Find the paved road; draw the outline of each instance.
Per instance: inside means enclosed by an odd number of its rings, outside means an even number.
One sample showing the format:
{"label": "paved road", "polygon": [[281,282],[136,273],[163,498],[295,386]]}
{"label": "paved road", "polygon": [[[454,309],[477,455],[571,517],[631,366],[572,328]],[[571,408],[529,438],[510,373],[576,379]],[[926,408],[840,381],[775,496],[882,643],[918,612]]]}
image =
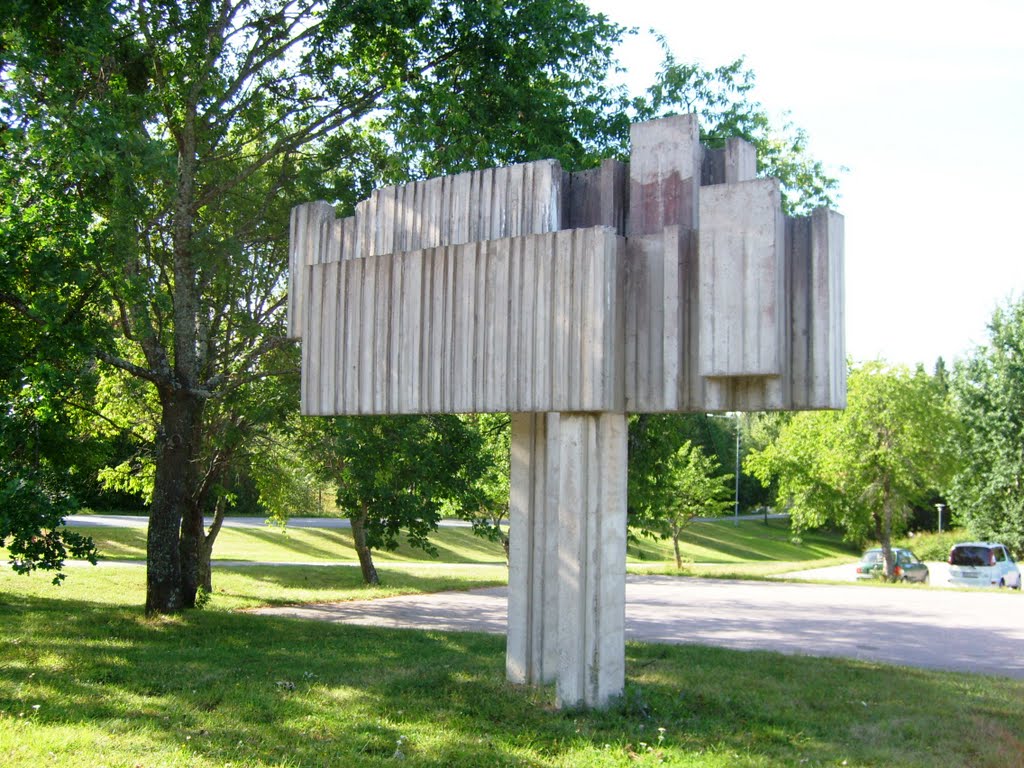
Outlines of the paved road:
{"label": "paved road", "polygon": [[[786,579],[796,579],[816,581],[856,581],[856,563],[847,563],[847,564],[807,570],[796,571],[785,574]],[[937,561],[928,561],[924,563],[929,567],[930,586],[948,586],[949,570],[949,563]]]}
{"label": "paved road", "polygon": [[[627,578],[626,639],[660,643],[701,644],[745,650],[773,650],[785,653],[862,659],[902,665],[983,673],[1024,678],[1024,597],[1018,592],[960,591],[690,579],[659,576],[631,576]],[[505,632],[507,593],[504,587],[343,603],[258,609],[256,613],[367,625],[455,631]]]}
{"label": "paved road", "polygon": [[[627,638],[650,642],[707,644],[739,649],[762,649],[801,654],[867,659],[898,664],[1024,677],[1024,596],[1017,592],[893,589],[830,585],[747,582],[631,575],[627,581]],[[335,604],[259,609],[262,613],[362,624],[458,631],[505,632],[507,591],[501,588]],[[92,515],[67,518],[70,525],[146,526],[146,517]],[[790,574],[801,578],[833,581],[854,580],[853,564]],[[348,521],[336,518],[293,518],[288,524],[297,527],[347,527]],[[266,525],[263,518],[228,517],[228,526],[255,527]],[[929,562],[933,585],[944,584],[945,564]],[[461,521],[445,521],[448,526],[468,525]]]}

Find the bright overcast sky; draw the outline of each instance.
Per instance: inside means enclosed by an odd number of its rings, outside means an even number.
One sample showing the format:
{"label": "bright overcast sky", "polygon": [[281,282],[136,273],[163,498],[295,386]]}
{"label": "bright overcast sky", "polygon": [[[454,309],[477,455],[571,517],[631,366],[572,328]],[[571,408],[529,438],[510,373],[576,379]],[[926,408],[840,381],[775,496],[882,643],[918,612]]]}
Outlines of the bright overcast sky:
{"label": "bright overcast sky", "polygon": [[862,0],[856,3],[824,3],[819,0],[733,0],[725,4],[659,0],[587,0],[592,9],[640,32],[619,51],[632,90],[641,91],[651,80],[661,57],[648,29],[652,27],[665,35],[677,59],[711,68],[743,56],[758,78],[754,95],[772,115],[788,112],[794,124],[808,131],[812,154],[836,172],[842,166],[839,211],[845,215],[846,248],[847,352],[856,361],[881,358],[894,363],[924,363],[929,371],[940,354],[948,363],[987,341],[986,326],[996,305],[1024,297],[1024,194],[1024,147],[1024,3],[1020,0],[976,0],[972,3],[910,0]]}

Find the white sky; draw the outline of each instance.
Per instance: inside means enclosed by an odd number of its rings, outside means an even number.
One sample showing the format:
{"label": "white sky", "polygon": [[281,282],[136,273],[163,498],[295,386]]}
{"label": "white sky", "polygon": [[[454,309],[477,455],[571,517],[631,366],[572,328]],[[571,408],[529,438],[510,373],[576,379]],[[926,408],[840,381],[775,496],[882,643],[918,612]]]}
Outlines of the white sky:
{"label": "white sky", "polygon": [[619,52],[631,89],[639,92],[651,82],[660,60],[659,48],[647,31],[652,26],[665,35],[677,59],[711,68],[743,56],[758,78],[753,95],[774,116],[788,112],[792,122],[808,131],[811,154],[840,175],[839,211],[845,215],[846,248],[847,352],[857,362],[881,357],[893,363],[924,363],[929,371],[940,354],[949,363],[987,340],[986,325],[996,305],[1024,296],[1024,257],[1020,221],[1024,214],[1024,155],[1018,138],[1024,133],[1024,3],[1019,0],[979,0],[969,3],[940,0],[860,0],[854,4],[803,0],[732,0],[722,3],[675,0],[587,0],[592,9],[639,31]]}

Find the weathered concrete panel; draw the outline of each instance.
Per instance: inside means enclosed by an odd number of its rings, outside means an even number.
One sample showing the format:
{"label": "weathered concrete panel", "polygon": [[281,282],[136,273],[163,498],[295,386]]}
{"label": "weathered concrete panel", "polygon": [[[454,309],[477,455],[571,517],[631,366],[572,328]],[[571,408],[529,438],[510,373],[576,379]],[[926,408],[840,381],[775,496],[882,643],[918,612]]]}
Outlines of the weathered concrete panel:
{"label": "weathered concrete panel", "polygon": [[845,336],[843,322],[843,217],[837,213],[819,208],[809,217],[786,220],[789,306],[788,319],[792,349],[788,373],[791,379],[789,408],[800,409],[845,407],[846,397],[845,354]]}
{"label": "weathered concrete panel", "polygon": [[554,681],[557,671],[558,649],[558,516],[560,482],[557,455],[560,444],[560,414],[516,413],[511,415],[510,496],[509,514],[511,530],[515,531],[509,542],[509,571],[508,630],[506,660],[508,679],[516,683],[540,684]]}
{"label": "weathered concrete panel", "polygon": [[290,220],[289,261],[288,328],[289,338],[300,338],[302,334],[302,301],[308,295],[306,283],[306,266],[328,260],[321,257],[322,242],[321,237],[321,229],[323,225],[335,220],[334,208],[323,201],[296,206],[292,211]]}
{"label": "weathered concrete panel", "polygon": [[698,220],[698,193],[700,185],[702,151],[699,141],[699,125],[694,115],[680,115],[632,125],[629,199],[628,236],[658,234],[665,226],[678,226],[684,229],[696,229]]}
{"label": "weathered concrete panel", "polygon": [[702,375],[709,377],[781,376],[783,372],[784,292],[785,268],[784,221],[781,209],[781,194],[776,180],[756,180],[740,183],[706,187],[701,190],[699,239],[701,328],[700,335],[700,366]]}
{"label": "weathered concrete panel", "polygon": [[[303,414],[384,414],[389,413],[622,410],[621,357],[623,346],[620,283],[623,243],[609,228],[599,227],[452,246],[310,266],[304,355],[305,379],[316,383],[303,388]],[[347,304],[340,297],[340,285],[362,289],[349,292]],[[351,354],[357,355],[357,369],[350,371]],[[505,367],[515,370],[514,377],[504,374]]]}
{"label": "weathered concrete panel", "polygon": [[558,583],[558,669],[556,693],[559,706],[605,706],[624,686],[624,605],[626,530],[626,469],[627,431],[625,414],[561,414],[559,430]]}

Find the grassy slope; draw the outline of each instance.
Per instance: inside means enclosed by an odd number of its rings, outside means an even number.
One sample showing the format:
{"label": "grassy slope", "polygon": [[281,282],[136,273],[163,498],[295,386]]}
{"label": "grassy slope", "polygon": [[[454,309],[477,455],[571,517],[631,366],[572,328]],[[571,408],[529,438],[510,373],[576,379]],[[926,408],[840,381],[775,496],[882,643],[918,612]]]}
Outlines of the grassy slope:
{"label": "grassy slope", "polygon": [[[727,521],[692,524],[683,537],[682,553],[687,562],[727,566],[726,571],[760,570],[768,572],[813,566],[816,561],[831,565],[838,558],[850,559],[857,554],[832,534],[816,533],[806,534],[795,544],[786,520],[742,521],[738,527]],[[351,532],[345,529],[281,528],[268,526],[252,528],[226,528],[221,531],[214,549],[215,559],[222,560],[280,562],[312,562],[355,561]],[[441,528],[430,538],[438,550],[438,563],[504,563],[504,554],[499,544],[481,539],[466,528]],[[113,559],[145,559],[145,528],[82,527],[75,529],[93,537],[103,556]],[[628,547],[629,562],[648,565],[673,561],[671,541],[640,538]],[[404,543],[394,552],[375,552],[375,560],[382,563],[436,561],[429,555]]]}
{"label": "grassy slope", "polygon": [[[504,639],[485,635],[382,630],[257,616],[222,609],[305,588],[327,595],[329,590],[302,577],[303,570],[335,578],[348,569],[253,569],[221,576],[231,599],[214,600],[214,609],[151,622],[141,616],[142,568],[75,569],[64,588],[52,589],[43,577],[25,578],[0,570],[0,765],[9,766],[375,766],[394,765],[398,742],[409,766],[828,766],[1020,766],[1024,743],[1020,720],[1024,681],[900,669],[867,663],[702,648],[630,644],[627,649],[627,697],[618,707],[604,713],[552,712],[551,691],[516,688],[504,682]],[[340,594],[358,587],[332,586]],[[389,583],[399,574],[385,571]]]}
{"label": "grassy slope", "polygon": [[[274,562],[313,562],[356,561],[350,529],[338,529],[259,526],[221,529],[214,547],[214,558],[220,560]],[[504,563],[504,555],[500,544],[475,536],[469,528],[441,528],[430,539],[438,551],[438,561],[450,563]],[[145,560],[146,529],[142,527],[129,528],[93,527],[73,529],[93,538],[105,558]],[[374,551],[375,561],[385,562],[435,561],[430,555],[403,542],[395,552]]]}

